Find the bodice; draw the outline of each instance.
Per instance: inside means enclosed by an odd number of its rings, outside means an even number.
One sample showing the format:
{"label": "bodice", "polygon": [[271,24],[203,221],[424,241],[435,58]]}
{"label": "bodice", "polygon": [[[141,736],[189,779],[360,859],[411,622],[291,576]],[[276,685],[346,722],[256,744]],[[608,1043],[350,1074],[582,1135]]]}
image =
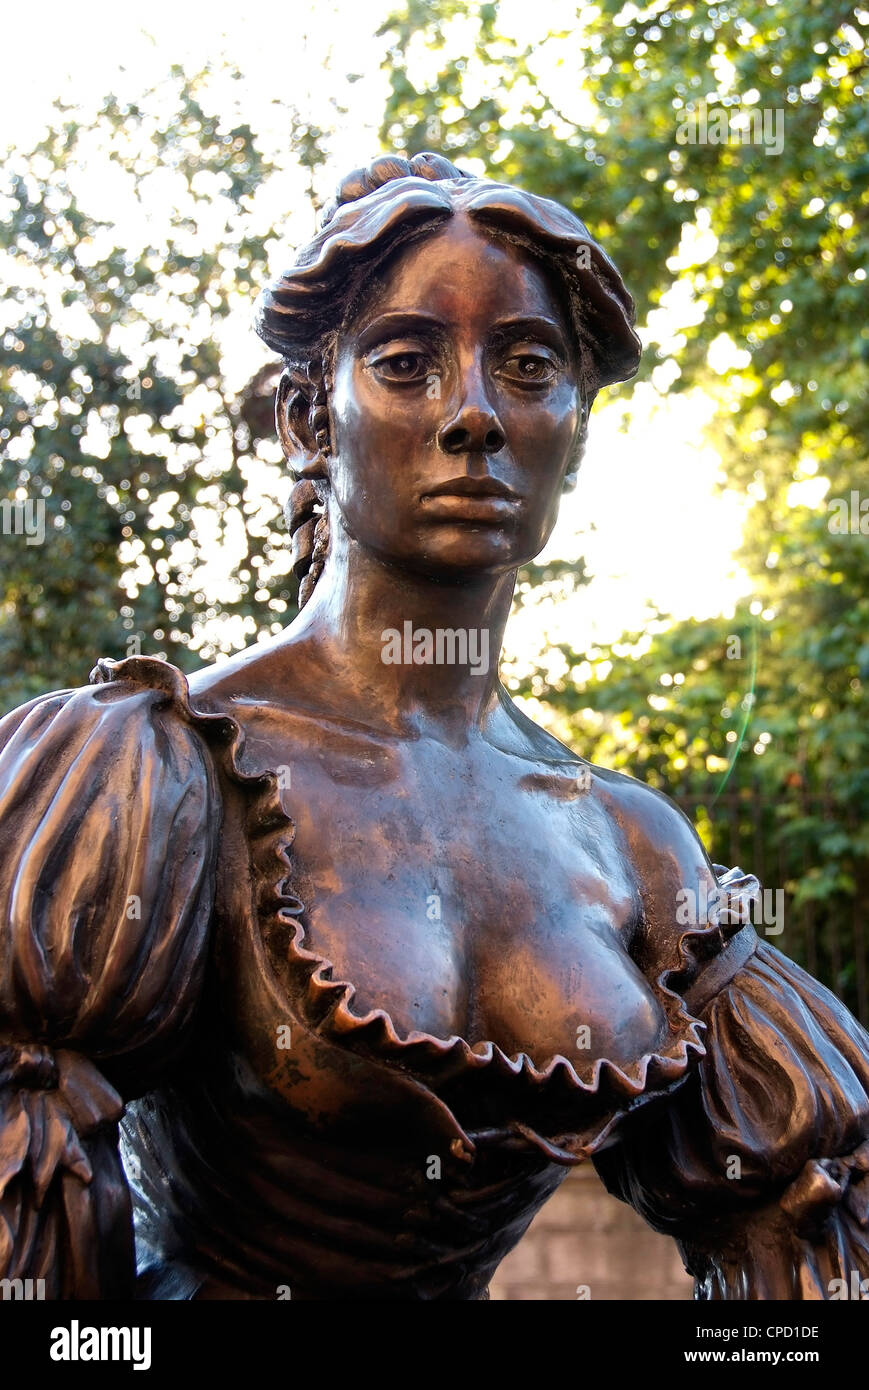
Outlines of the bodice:
{"label": "bodice", "polygon": [[[833,1273],[865,1266],[865,1176],[869,1162],[869,1038],[832,995],[753,932],[742,911],[757,882],[739,871],[717,871],[725,902],[711,898],[703,920],[685,926],[675,908],[682,889],[712,876],[693,831],[667,800],[627,779],[601,773],[600,801],[617,825],[634,878],[594,874],[559,852],[546,885],[523,863],[546,839],[518,835],[511,881],[526,885],[537,909],[508,922],[484,989],[510,995],[513,1014],[478,1007],[452,1015],[460,1027],[414,1027],[394,972],[379,969],[380,993],[355,989],[363,956],[344,948],[377,947],[379,920],[342,920],[341,970],[329,958],[329,923],[308,907],[312,878],[297,825],[313,828],[316,796],[245,755],[245,728],[237,717],[198,708],[181,673],[160,660],[101,661],[89,686],[39,697],[0,724],[0,1132],[6,1156],[0,1178],[0,1271],[50,1269],[52,1296],[113,1296],[132,1284],[131,1208],[115,1145],[121,1113],[142,1296],[261,1298],[482,1299],[493,1271],[572,1164],[591,1158],[609,1186],[660,1228],[676,1234],[708,1297],[825,1297]],[[346,826],[322,824],[337,874]],[[496,913],[467,904],[474,931],[502,926]],[[542,978],[550,983],[548,1031],[533,1003]]]}
{"label": "bodice", "polygon": [[[564,1013],[561,1049],[512,1048],[504,1038],[448,1035],[397,1027],[389,1008],[389,979],[377,1006],[359,1009],[353,980],[338,978],[333,965],[309,937],[304,901],[295,889],[293,797],[275,770],[248,770],[244,729],[235,718],[195,710],[181,678],[173,690],[187,717],[209,742],[219,782],[221,813],[212,919],[212,958],[194,1038],[171,1080],[138,1105],[124,1126],[142,1197],[142,1239],[161,1249],[196,1249],[200,1268],[233,1272],[250,1287],[251,1269],[261,1269],[262,1289],[286,1284],[312,1297],[325,1276],[331,1288],[377,1287],[376,1297],[481,1297],[494,1268],[568,1169],[607,1144],[626,1115],[668,1093],[703,1052],[702,1028],[673,984],[689,979],[697,951],[720,952],[725,942],[718,927],[680,934],[666,969],[645,975],[628,952],[639,923],[625,920],[622,933],[577,906],[578,931],[567,971],[542,963],[560,991],[553,1014]],[[246,1217],[227,1222],[222,1203],[229,1192]],[[520,967],[510,988],[534,987],[533,973]],[[159,1174],[173,1173],[173,1199],[168,1205]]]}

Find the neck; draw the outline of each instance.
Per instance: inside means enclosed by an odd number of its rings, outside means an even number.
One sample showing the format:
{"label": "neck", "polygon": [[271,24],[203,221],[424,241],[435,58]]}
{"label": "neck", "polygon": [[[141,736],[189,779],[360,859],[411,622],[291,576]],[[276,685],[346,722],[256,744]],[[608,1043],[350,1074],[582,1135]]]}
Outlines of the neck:
{"label": "neck", "polygon": [[346,535],[341,528],[333,528],[333,549],[310,599],[287,633],[293,643],[304,642],[306,663],[316,662],[319,691],[346,716],[353,709],[364,722],[385,722],[389,727],[420,732],[427,728],[458,734],[480,725],[497,698],[498,661],[515,583],[515,569],[497,576],[466,577],[451,583],[390,566]]}

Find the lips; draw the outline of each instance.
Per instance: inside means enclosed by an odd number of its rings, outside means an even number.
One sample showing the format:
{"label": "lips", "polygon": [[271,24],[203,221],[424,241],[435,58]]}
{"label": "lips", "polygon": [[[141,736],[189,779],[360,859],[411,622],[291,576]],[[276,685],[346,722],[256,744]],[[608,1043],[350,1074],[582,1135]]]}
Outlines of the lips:
{"label": "lips", "polygon": [[513,517],[517,509],[518,500],[496,495],[482,495],[430,494],[423,500],[427,514],[440,519],[495,523]]}
{"label": "lips", "polygon": [[510,488],[492,477],[476,478],[462,476],[439,485],[429,491],[421,497],[427,513],[438,519],[494,524],[513,517],[521,498]]}
{"label": "lips", "polygon": [[518,496],[508,485],[490,477],[476,478],[464,475],[443,483],[429,490],[423,497],[424,501],[434,497],[489,498],[498,498],[506,500],[518,500]]}

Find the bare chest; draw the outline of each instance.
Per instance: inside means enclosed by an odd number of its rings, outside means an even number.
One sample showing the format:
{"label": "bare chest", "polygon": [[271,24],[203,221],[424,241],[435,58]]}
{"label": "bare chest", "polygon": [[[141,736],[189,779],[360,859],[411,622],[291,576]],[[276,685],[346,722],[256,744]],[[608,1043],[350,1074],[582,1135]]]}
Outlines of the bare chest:
{"label": "bare chest", "polygon": [[664,1020],[659,1003],[627,952],[639,923],[638,900],[622,842],[598,798],[569,765],[536,764],[486,747],[452,750],[441,745],[348,738],[332,733],[316,744],[263,742],[256,751],[265,764],[279,768],[284,805],[297,827],[292,853],[292,887],[305,904],[306,945],[333,963],[333,977],[354,984],[353,1012],[384,1008],[402,1035],[418,1030],[439,1037],[461,1036],[472,1042],[492,1039],[510,1056],[524,1050],[539,1064],[556,1054],[628,1060],[657,1041]]}

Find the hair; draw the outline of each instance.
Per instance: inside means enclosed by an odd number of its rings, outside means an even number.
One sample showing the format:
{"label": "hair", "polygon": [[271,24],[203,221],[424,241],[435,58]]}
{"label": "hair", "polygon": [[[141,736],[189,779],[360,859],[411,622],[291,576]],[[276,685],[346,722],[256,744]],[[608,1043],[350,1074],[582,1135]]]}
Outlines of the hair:
{"label": "hair", "polygon": [[318,232],[297,254],[293,265],[263,288],[255,308],[255,328],[262,340],[282,357],[284,368],[276,398],[276,411],[299,423],[304,419],[319,451],[313,462],[299,470],[285,511],[293,546],[293,569],[300,581],[299,606],[307,601],[322,570],[328,550],[328,479],[325,463],[330,448],[328,402],[337,345],[343,327],[353,319],[372,277],[397,248],[431,234],[461,211],[494,237],[521,246],[562,282],[578,351],[583,412],[582,443],[591,405],[600,388],[635,375],[642,347],[634,331],[635,307],[618,271],[578,217],[560,204],[507,185],[467,174],[438,154],[427,152],[408,158],[385,155],[342,179],[334,199],[323,211]]}

